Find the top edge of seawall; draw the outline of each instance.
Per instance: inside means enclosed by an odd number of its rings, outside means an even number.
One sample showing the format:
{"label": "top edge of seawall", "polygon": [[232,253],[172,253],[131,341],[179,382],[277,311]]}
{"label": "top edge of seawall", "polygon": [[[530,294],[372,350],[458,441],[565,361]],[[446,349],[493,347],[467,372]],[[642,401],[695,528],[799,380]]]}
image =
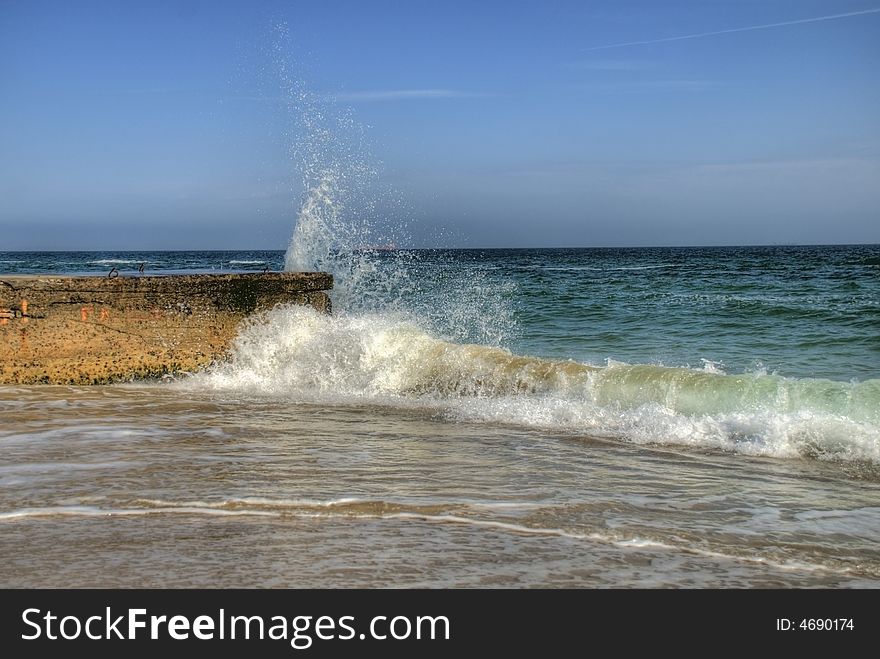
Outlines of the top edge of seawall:
{"label": "top edge of seawall", "polygon": [[91,279],[166,279],[171,277],[208,279],[213,278],[225,280],[239,278],[255,279],[259,278],[274,279],[292,279],[322,277],[332,277],[330,273],[318,271],[306,271],[290,272],[272,271],[262,272],[237,272],[217,273],[203,272],[183,273],[179,272],[142,274],[121,274],[117,276],[109,276],[105,273],[78,273],[74,274],[56,273],[14,273],[6,274],[0,273],[0,280],[14,280],[31,279],[35,280],[56,279]]}
{"label": "top edge of seawall", "polygon": [[221,273],[126,275],[113,276],[101,275],[29,274],[0,275],[0,291],[4,288],[17,290],[29,288],[75,290],[81,289],[115,291],[134,289],[138,290],[185,289],[189,287],[200,289],[241,285],[248,286],[279,286],[296,290],[308,291],[329,290],[333,288],[333,276],[325,272],[258,272],[254,273]]}

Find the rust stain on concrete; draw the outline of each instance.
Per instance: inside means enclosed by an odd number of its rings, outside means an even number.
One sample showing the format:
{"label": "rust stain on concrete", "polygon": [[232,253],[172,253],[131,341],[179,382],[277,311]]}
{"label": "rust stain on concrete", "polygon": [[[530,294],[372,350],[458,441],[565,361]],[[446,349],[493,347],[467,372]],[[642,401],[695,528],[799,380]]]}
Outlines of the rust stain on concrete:
{"label": "rust stain on concrete", "polygon": [[115,277],[0,276],[0,384],[97,384],[160,376],[178,372],[192,372],[224,358],[242,320],[249,315],[282,304],[305,304],[325,312],[331,311],[327,291],[332,288],[332,277],[325,273],[251,273],[245,274]]}

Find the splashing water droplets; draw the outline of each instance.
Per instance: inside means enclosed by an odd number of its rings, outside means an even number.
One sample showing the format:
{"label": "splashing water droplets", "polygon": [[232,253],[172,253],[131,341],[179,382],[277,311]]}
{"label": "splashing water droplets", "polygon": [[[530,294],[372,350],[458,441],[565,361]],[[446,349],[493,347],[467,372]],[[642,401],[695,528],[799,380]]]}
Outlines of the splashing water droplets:
{"label": "splashing water droplets", "polygon": [[509,302],[511,285],[490,281],[477,268],[462,272],[460,263],[451,261],[437,272],[425,270],[438,267],[436,257],[428,267],[417,253],[396,248],[412,241],[404,229],[408,222],[401,194],[381,182],[381,163],[371,156],[365,131],[350,108],[337,107],[329,96],[308,91],[301,77],[294,77],[282,46],[275,47],[291,125],[288,135],[292,160],[302,179],[302,197],[285,260],[286,271],[317,270],[330,272],[334,277],[333,303],[335,314],[388,312],[449,339],[500,345],[514,327],[513,312]]}

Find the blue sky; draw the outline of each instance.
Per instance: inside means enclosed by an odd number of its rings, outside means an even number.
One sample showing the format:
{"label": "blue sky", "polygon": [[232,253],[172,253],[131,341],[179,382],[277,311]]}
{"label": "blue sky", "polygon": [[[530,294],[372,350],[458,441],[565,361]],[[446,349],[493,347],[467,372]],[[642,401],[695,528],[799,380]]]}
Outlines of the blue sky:
{"label": "blue sky", "polygon": [[[279,80],[282,62],[319,98],[336,99],[334,113],[349,108],[364,130],[381,185],[396,192],[378,196],[378,214],[407,215],[413,246],[573,246],[880,242],[880,1],[738,0],[549,2],[279,2],[55,2],[0,0],[0,249],[284,249],[304,193],[290,149],[298,134],[297,117],[289,112]],[[279,43],[277,27],[284,24],[289,38]]]}

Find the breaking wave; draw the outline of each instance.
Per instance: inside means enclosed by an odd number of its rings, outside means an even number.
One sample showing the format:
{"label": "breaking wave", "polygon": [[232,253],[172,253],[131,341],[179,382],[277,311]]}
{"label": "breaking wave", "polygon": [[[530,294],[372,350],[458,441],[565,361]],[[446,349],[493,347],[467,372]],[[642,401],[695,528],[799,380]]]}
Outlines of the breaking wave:
{"label": "breaking wave", "polygon": [[251,320],[236,339],[231,360],[196,378],[210,389],[245,392],[300,403],[375,405],[430,409],[451,420],[516,424],[632,441],[726,450],[751,455],[880,462],[880,379],[851,383],[819,379],[797,379],[759,373],[728,375],[711,368],[691,369],[620,363],[597,366],[566,360],[543,359],[514,354],[502,348],[440,340],[405,317],[391,312],[325,315],[305,307],[282,306]]}

